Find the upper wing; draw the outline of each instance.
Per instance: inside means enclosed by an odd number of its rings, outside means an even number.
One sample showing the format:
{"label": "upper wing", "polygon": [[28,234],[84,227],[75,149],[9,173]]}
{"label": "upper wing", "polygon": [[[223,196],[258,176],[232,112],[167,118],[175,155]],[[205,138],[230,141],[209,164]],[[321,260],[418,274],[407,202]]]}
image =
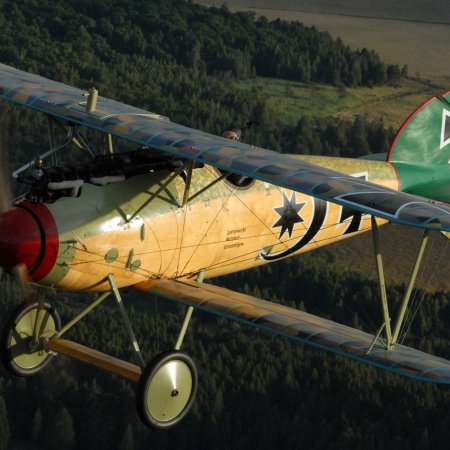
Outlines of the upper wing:
{"label": "upper wing", "polygon": [[84,91],[0,64],[0,96],[9,101],[35,109],[65,121],[86,126],[174,155],[208,164],[221,169],[264,181],[342,205],[361,212],[381,217],[391,221],[413,226],[443,231],[450,231],[450,207],[446,204],[399,192],[326,169],[321,168],[279,153],[236,142],[173,123],[168,118],[99,96],[95,112],[86,112],[86,99]]}
{"label": "upper wing", "polygon": [[375,336],[359,330],[291,308],[211,285],[169,280],[162,280],[155,283],[150,292],[164,298],[177,301],[210,312],[236,320],[289,338],[299,342],[335,353],[418,380],[450,384],[450,361],[399,344],[390,352],[378,343],[367,353]]}

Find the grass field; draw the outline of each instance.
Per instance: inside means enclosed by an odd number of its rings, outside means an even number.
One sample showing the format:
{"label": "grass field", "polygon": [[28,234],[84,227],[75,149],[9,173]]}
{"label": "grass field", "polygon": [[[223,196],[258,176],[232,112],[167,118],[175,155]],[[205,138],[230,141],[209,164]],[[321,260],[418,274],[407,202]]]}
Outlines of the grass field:
{"label": "grass field", "polygon": [[267,103],[269,114],[278,117],[286,124],[296,124],[301,116],[316,117],[327,117],[331,116],[347,118],[352,118],[358,115],[375,120],[382,118],[386,126],[391,126],[396,130],[417,107],[429,98],[443,89],[420,81],[411,80],[404,80],[396,87],[387,86],[372,88],[337,88],[326,85],[308,85],[276,79],[258,78],[242,81],[236,84],[237,89],[259,89],[264,91],[267,97]]}
{"label": "grass field", "polygon": [[[257,16],[263,15],[272,20],[276,18],[299,21],[309,26],[314,25],[319,31],[327,31],[334,37],[341,37],[345,44],[354,49],[365,47],[376,51],[385,62],[408,66],[410,75],[437,80],[450,86],[450,60],[448,56],[448,44],[450,40],[450,8],[447,2],[440,0],[433,0],[426,2],[415,0],[408,1],[396,0],[395,4],[386,0],[376,2],[368,0],[353,1],[311,0],[282,0],[278,1],[264,0],[232,0],[226,2],[231,11],[242,10],[254,12]],[[197,3],[220,6],[224,1],[204,0],[196,0]]]}

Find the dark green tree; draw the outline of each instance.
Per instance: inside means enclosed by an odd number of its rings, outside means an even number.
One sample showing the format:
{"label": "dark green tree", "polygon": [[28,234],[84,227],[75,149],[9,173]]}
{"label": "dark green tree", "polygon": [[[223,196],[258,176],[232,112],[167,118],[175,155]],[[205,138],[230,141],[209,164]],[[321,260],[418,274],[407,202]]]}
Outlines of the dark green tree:
{"label": "dark green tree", "polygon": [[44,437],[44,444],[46,449],[53,450],[58,450],[65,449],[70,450],[75,448],[75,435],[72,417],[66,407],[62,406],[53,414],[50,414],[46,421],[46,427]]}
{"label": "dark green tree", "polygon": [[0,396],[0,450],[6,450],[9,448],[10,432],[10,425],[9,421],[8,414],[5,402],[2,396]]}
{"label": "dark green tree", "polygon": [[31,438],[34,443],[38,443],[40,440],[42,436],[42,430],[43,426],[42,419],[42,414],[40,408],[38,408],[35,413],[33,418],[31,430]]}
{"label": "dark green tree", "polygon": [[118,450],[134,450],[133,431],[131,425],[132,424],[127,424],[121,440],[118,446]]}
{"label": "dark green tree", "polygon": [[367,138],[367,133],[366,124],[364,120],[358,115],[355,120],[352,127],[349,138],[349,143],[353,150],[352,156],[357,157],[363,155],[370,154],[370,149],[369,144]]}

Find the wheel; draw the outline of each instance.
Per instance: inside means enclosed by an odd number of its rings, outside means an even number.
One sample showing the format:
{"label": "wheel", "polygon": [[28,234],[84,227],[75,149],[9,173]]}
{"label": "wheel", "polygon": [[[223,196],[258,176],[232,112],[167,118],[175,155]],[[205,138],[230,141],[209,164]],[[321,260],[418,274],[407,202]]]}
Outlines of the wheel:
{"label": "wheel", "polygon": [[3,363],[8,370],[15,375],[25,377],[34,375],[43,369],[50,361],[53,355],[45,350],[43,347],[44,340],[51,337],[60,329],[61,325],[60,317],[55,309],[48,303],[44,304],[43,318],[39,332],[39,342],[34,345],[33,340],[34,327],[39,303],[24,303],[18,307],[5,326],[0,344],[0,355]]}
{"label": "wheel", "polygon": [[179,423],[189,411],[194,401],[197,389],[198,381],[197,369],[192,359],[184,353],[176,351],[169,351],[159,355],[149,363],[142,374],[137,386],[136,400],[137,410],[142,421],[150,427],[160,429],[167,429]]}

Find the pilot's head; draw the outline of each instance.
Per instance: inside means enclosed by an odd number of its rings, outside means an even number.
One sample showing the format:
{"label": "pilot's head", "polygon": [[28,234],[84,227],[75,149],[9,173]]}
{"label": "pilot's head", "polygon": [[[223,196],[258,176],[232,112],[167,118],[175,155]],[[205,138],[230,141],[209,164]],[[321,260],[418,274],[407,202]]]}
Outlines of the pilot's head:
{"label": "pilot's head", "polygon": [[239,141],[241,137],[241,131],[239,128],[233,127],[229,127],[225,129],[224,129],[222,133],[222,136],[229,139],[237,141]]}

